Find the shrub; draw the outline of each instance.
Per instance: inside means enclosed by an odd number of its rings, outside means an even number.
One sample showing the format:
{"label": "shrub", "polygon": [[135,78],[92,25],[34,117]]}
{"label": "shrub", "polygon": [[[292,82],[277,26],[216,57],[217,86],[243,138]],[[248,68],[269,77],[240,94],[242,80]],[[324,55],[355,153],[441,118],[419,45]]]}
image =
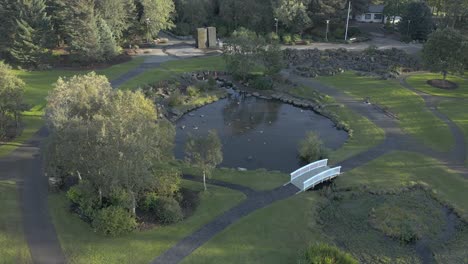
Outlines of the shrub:
{"label": "shrub", "polygon": [[274,43],[279,42],[280,38],[279,38],[278,34],[274,33],[276,32],[272,32],[266,35],[267,39],[270,43]]}
{"label": "shrub", "polygon": [[345,31],[345,30],[341,28],[337,28],[333,33],[333,36],[337,39],[344,39]]}
{"label": "shrub", "polygon": [[288,44],[288,45],[292,43],[292,38],[290,34],[286,34],[282,36],[282,40],[284,44]]}
{"label": "shrub", "polygon": [[211,76],[210,75],[207,82],[208,86],[208,89],[211,90],[215,89],[217,84],[215,79]]}
{"label": "shrub", "polygon": [[358,261],[352,257],[349,253],[345,253],[338,248],[337,247],[321,243],[315,244],[310,246],[305,253],[303,259],[300,263],[311,264],[358,264]]}
{"label": "shrub", "polygon": [[402,41],[400,42],[408,43],[412,41],[412,38],[410,36],[406,35],[402,35],[400,39]]}
{"label": "shrub", "polygon": [[263,76],[265,77],[260,77],[254,78],[251,82],[251,84],[254,89],[263,90],[271,90],[273,87],[273,82],[272,78],[268,76]]}
{"label": "shrub", "polygon": [[81,217],[89,219],[89,220],[93,219],[96,210],[98,206],[99,201],[97,196],[91,185],[88,182],[84,181],[83,182],[70,188],[67,193],[67,197],[77,208],[77,212]]}
{"label": "shrub", "polygon": [[173,107],[181,105],[183,102],[183,98],[179,90],[175,90],[170,96],[168,100],[168,105],[171,107]]}
{"label": "shrub", "polygon": [[218,25],[217,28],[217,32],[218,36],[223,37],[227,37],[229,34],[228,30],[226,26],[222,26]]}
{"label": "shrub", "polygon": [[180,36],[187,36],[191,34],[191,25],[187,23],[181,22],[177,24],[175,29],[174,32],[176,34]]}
{"label": "shrub", "polygon": [[304,140],[301,141],[299,147],[299,151],[300,157],[304,160],[308,162],[312,162],[321,159],[326,158],[327,154],[322,142],[317,134],[313,132],[309,132]]}
{"label": "shrub", "polygon": [[349,27],[348,32],[348,36],[351,37],[355,37],[361,35],[361,30],[359,28],[355,27]]}
{"label": "shrub", "polygon": [[197,97],[201,94],[200,93],[199,89],[193,86],[189,86],[188,88],[187,86],[187,94],[191,97]]}
{"label": "shrub", "polygon": [[125,209],[121,207],[117,206],[111,206],[97,211],[96,216],[93,222],[93,226],[96,231],[102,234],[110,236],[115,236],[125,234],[130,232],[134,230],[137,226],[135,218]]}
{"label": "shrub", "polygon": [[295,44],[296,42],[300,42],[302,41],[302,37],[298,34],[294,34],[292,37],[292,40]]}
{"label": "shrub", "polygon": [[174,198],[170,197],[161,197],[154,193],[147,194],[147,195],[143,204],[143,209],[146,211],[154,214],[154,219],[159,222],[163,224],[170,224],[178,222],[183,219],[183,213],[181,208],[178,202]]}

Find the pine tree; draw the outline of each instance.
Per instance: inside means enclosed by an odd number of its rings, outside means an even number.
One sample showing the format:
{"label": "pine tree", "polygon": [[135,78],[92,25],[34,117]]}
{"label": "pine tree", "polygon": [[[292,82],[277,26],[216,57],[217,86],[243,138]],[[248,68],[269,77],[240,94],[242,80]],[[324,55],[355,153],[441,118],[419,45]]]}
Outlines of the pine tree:
{"label": "pine tree", "polygon": [[70,51],[72,56],[76,62],[83,63],[90,63],[102,60],[102,53],[100,47],[100,42],[99,31],[94,6],[94,0],[73,0],[69,2],[67,9],[67,15],[68,19],[66,25],[66,31],[68,32],[70,40],[69,39]]}
{"label": "pine tree", "polygon": [[118,55],[118,49],[115,38],[114,37],[110,28],[107,24],[105,20],[101,18],[99,21],[99,48],[102,55],[105,60],[108,61]]}
{"label": "pine tree", "polygon": [[15,33],[12,39],[12,44],[9,50],[11,58],[18,63],[31,66],[36,67],[40,64],[42,59],[47,51],[46,49],[51,47],[50,38],[50,28],[51,30],[50,18],[46,12],[46,5],[44,0],[20,0],[16,6],[16,17],[14,25]]}

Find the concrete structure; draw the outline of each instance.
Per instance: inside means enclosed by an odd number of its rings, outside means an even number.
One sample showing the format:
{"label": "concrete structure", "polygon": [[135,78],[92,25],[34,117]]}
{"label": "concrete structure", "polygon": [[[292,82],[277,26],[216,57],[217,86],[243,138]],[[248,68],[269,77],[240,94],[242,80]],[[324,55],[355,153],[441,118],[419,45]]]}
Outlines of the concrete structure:
{"label": "concrete structure", "polygon": [[359,22],[372,23],[383,23],[384,21],[384,17],[383,13],[384,9],[384,5],[369,5],[368,11],[366,13],[357,15],[355,16],[355,20]]}
{"label": "concrete structure", "polygon": [[197,45],[197,48],[202,49],[206,49],[208,46],[208,32],[206,28],[198,28],[197,31],[197,37],[196,41]]}
{"label": "concrete structure", "polygon": [[208,36],[208,47],[211,48],[217,48],[217,44],[216,29],[215,27],[209,27],[207,28]]}

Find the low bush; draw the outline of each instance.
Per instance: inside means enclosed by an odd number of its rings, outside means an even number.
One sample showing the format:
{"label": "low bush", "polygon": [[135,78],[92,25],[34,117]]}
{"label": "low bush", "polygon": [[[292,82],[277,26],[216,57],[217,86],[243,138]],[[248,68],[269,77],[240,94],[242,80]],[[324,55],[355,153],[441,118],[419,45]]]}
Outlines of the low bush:
{"label": "low bush", "polygon": [[200,94],[200,92],[198,88],[193,86],[188,86],[187,89],[187,94],[191,97],[198,97]]}
{"label": "low bush", "polygon": [[313,162],[317,160],[322,159],[327,157],[327,152],[325,148],[324,147],[322,142],[317,134],[313,132],[309,132],[304,140],[301,141],[299,145],[299,154],[302,159],[307,162]]}
{"label": "low bush", "polygon": [[302,41],[302,37],[298,34],[294,34],[292,37],[292,41],[295,43],[300,42]]}
{"label": "low bush", "polygon": [[264,77],[258,77],[253,79],[250,83],[253,88],[259,90],[271,90],[273,87],[273,81],[271,77],[267,76],[262,76]]}
{"label": "low bush", "polygon": [[143,205],[143,209],[148,212],[153,214],[154,220],[159,222],[163,224],[170,224],[178,222],[183,219],[183,213],[178,201],[171,197],[163,197],[159,196],[155,193],[151,193],[146,195]]}
{"label": "low bush", "polygon": [[270,43],[275,43],[279,42],[280,38],[275,32],[272,32],[268,34],[267,35],[266,37],[267,39]]}
{"label": "low bush", "polygon": [[361,35],[361,30],[359,28],[355,27],[349,27],[348,32],[348,36],[351,37],[356,37],[360,35]]}
{"label": "low bush", "polygon": [[322,243],[318,243],[310,246],[305,253],[302,260],[299,261],[299,263],[306,264],[358,264],[358,261],[355,259],[348,253],[342,251],[337,247]]}
{"label": "low bush", "polygon": [[171,107],[179,106],[179,105],[183,104],[183,97],[179,90],[175,90],[170,96],[168,99],[168,105]]}
{"label": "low bush", "polygon": [[137,227],[137,223],[134,217],[125,209],[121,207],[117,206],[110,206],[97,211],[96,216],[93,222],[93,226],[95,231],[105,235],[112,236],[116,236],[128,233],[132,231]]}
{"label": "low bush", "polygon": [[288,45],[292,43],[292,38],[290,34],[286,34],[282,36],[282,39],[283,43]]}
{"label": "low bush", "polygon": [[67,198],[71,201],[74,206],[76,212],[83,218],[87,220],[92,220],[95,214],[95,212],[98,207],[98,203],[99,201],[97,196],[91,185],[88,182],[84,181],[70,188],[67,193]]}

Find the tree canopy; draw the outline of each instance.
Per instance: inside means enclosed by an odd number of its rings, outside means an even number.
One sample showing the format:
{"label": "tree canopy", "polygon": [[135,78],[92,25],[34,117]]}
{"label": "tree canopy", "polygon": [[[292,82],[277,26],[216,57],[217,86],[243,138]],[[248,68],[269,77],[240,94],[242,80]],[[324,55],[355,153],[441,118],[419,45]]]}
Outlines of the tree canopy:
{"label": "tree canopy", "polygon": [[430,34],[428,40],[424,45],[423,50],[423,58],[425,64],[430,70],[443,73],[445,79],[447,72],[460,73],[462,74],[467,66],[468,56],[468,39],[455,29],[450,28],[446,28],[442,30],[437,30]]}
{"label": "tree canopy", "polygon": [[21,116],[21,111],[25,110],[23,104],[24,86],[25,86],[24,82],[15,75],[12,70],[10,66],[1,61],[0,62],[0,141],[5,140],[9,135],[10,129],[14,129],[14,133],[19,128]]}

